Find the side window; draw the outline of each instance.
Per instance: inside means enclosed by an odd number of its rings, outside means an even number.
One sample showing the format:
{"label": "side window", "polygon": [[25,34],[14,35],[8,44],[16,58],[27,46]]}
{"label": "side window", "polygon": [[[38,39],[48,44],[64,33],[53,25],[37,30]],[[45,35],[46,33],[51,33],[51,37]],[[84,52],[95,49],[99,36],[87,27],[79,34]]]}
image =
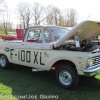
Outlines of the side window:
{"label": "side window", "polygon": [[45,31],[44,36],[44,38],[45,42],[51,42],[51,35],[49,31]]}
{"label": "side window", "polygon": [[37,42],[38,43],[42,43],[43,39],[41,29],[33,29],[29,30],[29,31],[27,39],[27,42],[31,42],[36,43]]}

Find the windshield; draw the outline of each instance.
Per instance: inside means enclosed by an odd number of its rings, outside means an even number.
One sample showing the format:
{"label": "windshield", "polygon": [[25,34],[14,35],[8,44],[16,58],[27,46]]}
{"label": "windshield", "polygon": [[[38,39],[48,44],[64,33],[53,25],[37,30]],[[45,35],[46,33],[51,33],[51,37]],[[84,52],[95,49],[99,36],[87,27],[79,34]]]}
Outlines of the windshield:
{"label": "windshield", "polygon": [[54,27],[47,29],[50,31],[45,31],[45,41],[48,42],[52,42],[56,41],[62,37],[66,34],[67,34],[68,30],[69,29],[63,28]]}

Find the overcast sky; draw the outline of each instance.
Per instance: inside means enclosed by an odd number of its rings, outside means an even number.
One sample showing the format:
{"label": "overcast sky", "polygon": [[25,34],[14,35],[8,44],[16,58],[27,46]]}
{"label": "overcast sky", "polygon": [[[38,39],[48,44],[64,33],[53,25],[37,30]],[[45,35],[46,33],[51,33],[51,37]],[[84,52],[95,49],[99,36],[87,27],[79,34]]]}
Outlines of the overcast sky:
{"label": "overcast sky", "polygon": [[9,8],[13,13],[14,11],[17,6],[19,2],[27,2],[33,4],[35,2],[37,2],[45,7],[45,6],[52,5],[53,5],[61,9],[65,9],[72,8],[76,10],[78,16],[78,20],[79,22],[85,20],[89,20],[100,21],[100,0],[5,0],[5,1],[7,4]]}

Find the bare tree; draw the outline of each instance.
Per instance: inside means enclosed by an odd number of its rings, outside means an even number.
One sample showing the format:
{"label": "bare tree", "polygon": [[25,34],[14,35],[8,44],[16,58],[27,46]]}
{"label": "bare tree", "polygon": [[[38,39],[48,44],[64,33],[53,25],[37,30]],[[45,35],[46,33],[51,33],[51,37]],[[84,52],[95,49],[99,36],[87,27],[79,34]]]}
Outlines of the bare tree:
{"label": "bare tree", "polygon": [[55,25],[58,25],[58,21],[60,16],[60,9],[59,9],[55,7],[53,9],[52,15],[53,13],[54,21]]}
{"label": "bare tree", "polygon": [[65,26],[64,23],[65,21],[62,14],[59,16],[58,22],[59,21],[58,25],[61,26]]}
{"label": "bare tree", "polygon": [[46,10],[47,14],[48,17],[47,18],[47,24],[60,25],[61,25],[62,17],[62,13],[60,9],[51,5],[50,4],[47,8],[47,12]]}
{"label": "bare tree", "polygon": [[47,24],[56,25],[63,26],[67,27],[65,26],[69,27],[68,26],[72,27],[77,24],[77,20],[76,17],[77,19],[76,15],[76,11],[73,9],[69,9],[62,11],[58,8],[51,5],[50,5],[47,7],[46,14],[48,17],[46,18]]}
{"label": "bare tree", "polygon": [[31,10],[31,6],[29,5],[25,5],[27,6],[25,10],[25,14],[26,14],[25,18],[26,22],[26,27],[30,26],[29,25],[30,19],[31,19],[33,14],[32,14]]}
{"label": "bare tree", "polygon": [[33,17],[34,23],[33,21],[34,25],[40,25],[42,21],[44,21],[46,18],[45,12],[45,8],[38,3],[36,1],[33,5],[32,9]]}
{"label": "bare tree", "polygon": [[32,17],[31,5],[26,3],[19,3],[17,7],[18,17],[21,25],[21,21],[23,24],[24,29],[29,26],[29,23]]}
{"label": "bare tree", "polygon": [[23,3],[19,3],[18,7],[17,5],[17,9],[19,16],[18,16],[20,20],[21,23],[21,19],[22,20],[24,28],[25,30],[25,11],[24,13],[25,9],[25,4]]}
{"label": "bare tree", "polygon": [[53,25],[54,23],[54,18],[52,13],[53,11],[52,12],[53,6],[54,5],[50,5],[46,8],[46,12],[45,10],[47,18],[46,19],[47,24]]}
{"label": "bare tree", "polygon": [[72,27],[76,25],[77,23],[77,14],[75,10],[73,9],[68,9],[64,11],[64,18],[65,22],[64,25],[67,26]]}
{"label": "bare tree", "polygon": [[20,23],[20,27],[22,27],[22,22],[23,24],[24,29],[29,26],[30,22],[31,19],[31,24],[33,23],[35,25],[40,25],[42,21],[43,24],[43,21],[46,21],[47,24],[56,25],[64,26],[68,26],[72,27],[77,24],[77,20],[76,17],[77,19],[76,15],[77,15],[75,10],[73,9],[68,9],[64,11],[62,11],[58,8],[51,5],[50,5],[46,8],[45,8],[38,3],[35,2],[32,6],[29,4],[23,3],[19,3],[19,5],[17,7],[18,16]]}
{"label": "bare tree", "polygon": [[1,15],[1,21],[0,22],[2,23],[0,23],[2,26],[1,27],[4,31],[5,34],[7,34],[8,29],[11,30],[12,28],[12,23],[10,21],[10,15],[6,2],[4,0],[0,0],[0,9],[1,13],[0,11]]}
{"label": "bare tree", "polygon": [[8,7],[6,5],[5,10],[3,14],[3,24],[4,32],[7,36],[8,24]]}
{"label": "bare tree", "polygon": [[77,15],[75,10],[73,9],[71,9],[70,12],[70,26],[75,26],[77,24],[77,20],[76,15]]}

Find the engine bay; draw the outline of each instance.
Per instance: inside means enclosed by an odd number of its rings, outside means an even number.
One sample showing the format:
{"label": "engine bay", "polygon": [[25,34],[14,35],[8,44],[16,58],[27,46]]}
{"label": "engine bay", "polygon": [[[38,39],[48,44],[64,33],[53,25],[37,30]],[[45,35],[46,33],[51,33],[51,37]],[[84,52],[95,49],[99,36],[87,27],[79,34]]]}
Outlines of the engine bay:
{"label": "engine bay", "polygon": [[88,42],[87,40],[82,40],[84,41],[80,42],[80,47],[76,47],[76,46],[75,42],[67,43],[69,42],[64,43],[64,44],[57,48],[56,49],[62,50],[75,51],[88,52],[90,52],[98,48],[98,45],[97,45],[92,42]]}

